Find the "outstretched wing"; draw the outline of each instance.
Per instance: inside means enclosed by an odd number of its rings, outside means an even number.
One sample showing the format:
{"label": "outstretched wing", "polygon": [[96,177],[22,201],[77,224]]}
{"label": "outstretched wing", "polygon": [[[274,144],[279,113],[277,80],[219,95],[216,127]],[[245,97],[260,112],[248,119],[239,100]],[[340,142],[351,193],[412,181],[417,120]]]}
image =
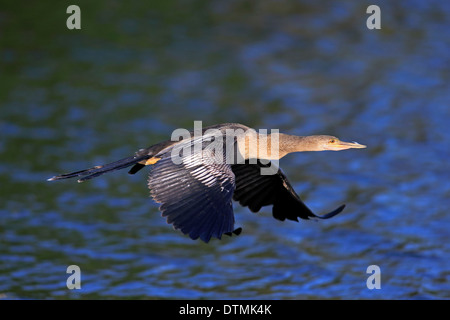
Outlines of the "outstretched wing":
{"label": "outstretched wing", "polygon": [[[148,185],[152,196],[155,201],[161,203],[160,209],[163,216],[167,218],[167,222],[173,224],[175,229],[179,229],[193,239],[199,238],[206,242],[212,237],[221,238],[222,234],[231,234],[234,230],[234,217],[232,203],[235,182],[233,173],[229,164],[214,161],[214,150],[202,150],[198,152],[194,151],[190,154],[184,154],[180,157],[172,158],[170,149],[162,155],[158,155],[161,159],[153,165],[149,175]],[[184,147],[194,146],[195,140],[176,145],[180,150]],[[224,158],[222,148],[219,157]]]}
{"label": "outstretched wing", "polygon": [[243,206],[248,206],[251,211],[258,212],[264,206],[273,205],[273,217],[284,222],[285,219],[298,221],[298,218],[305,219],[315,218],[326,219],[333,217],[344,209],[345,205],[341,206],[335,210],[323,216],[317,216],[304,204],[298,195],[297,195],[281,169],[278,169],[277,173],[273,175],[261,175],[261,168],[273,165],[273,163],[263,164],[258,160],[253,165],[248,159],[245,164],[236,164],[231,166],[235,176],[235,183],[236,185],[233,199],[237,201]]}

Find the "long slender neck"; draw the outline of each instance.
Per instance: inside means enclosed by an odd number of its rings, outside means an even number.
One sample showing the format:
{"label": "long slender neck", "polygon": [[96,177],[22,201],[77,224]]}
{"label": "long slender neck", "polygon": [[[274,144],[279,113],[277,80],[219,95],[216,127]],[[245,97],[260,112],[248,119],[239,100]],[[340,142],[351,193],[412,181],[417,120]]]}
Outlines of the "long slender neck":
{"label": "long slender neck", "polygon": [[320,151],[315,140],[315,136],[299,136],[283,134],[279,134],[280,154],[283,154],[283,156],[290,153],[295,152],[316,151]]}
{"label": "long slender neck", "polygon": [[314,136],[308,136],[306,137],[290,135],[279,133],[275,133],[267,135],[255,134],[247,134],[239,137],[238,142],[239,150],[243,156],[244,154],[246,159],[251,158],[268,159],[272,160],[279,159],[292,152],[315,151],[319,151],[314,140]]}

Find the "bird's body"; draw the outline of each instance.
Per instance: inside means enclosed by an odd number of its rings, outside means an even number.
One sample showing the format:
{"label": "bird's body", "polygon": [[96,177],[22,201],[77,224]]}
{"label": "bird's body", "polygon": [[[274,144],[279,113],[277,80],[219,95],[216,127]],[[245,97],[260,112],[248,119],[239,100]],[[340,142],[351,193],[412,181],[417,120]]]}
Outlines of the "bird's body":
{"label": "bird's body", "polygon": [[244,206],[248,206],[251,211],[257,212],[264,206],[273,205],[273,216],[280,220],[292,220],[318,218],[325,219],[330,218],[343,210],[344,205],[323,216],[317,216],[304,204],[295,192],[284,174],[275,163],[280,159],[291,152],[333,150],[340,150],[366,147],[360,144],[342,142],[335,137],[322,135],[318,136],[300,137],[274,132],[270,134],[261,134],[244,125],[235,123],[226,123],[191,131],[181,140],[167,140],[136,152],[134,156],[122,159],[109,164],[67,174],[59,175],[49,179],[50,181],[75,177],[80,177],[78,181],[82,182],[107,172],[133,166],[128,173],[133,174],[146,166],[150,166],[148,185],[151,195],[155,201],[161,203],[160,209],[169,223],[194,239],[200,238],[207,243],[212,236],[220,239],[223,234],[239,234],[241,229],[234,229],[234,217],[232,199]]}

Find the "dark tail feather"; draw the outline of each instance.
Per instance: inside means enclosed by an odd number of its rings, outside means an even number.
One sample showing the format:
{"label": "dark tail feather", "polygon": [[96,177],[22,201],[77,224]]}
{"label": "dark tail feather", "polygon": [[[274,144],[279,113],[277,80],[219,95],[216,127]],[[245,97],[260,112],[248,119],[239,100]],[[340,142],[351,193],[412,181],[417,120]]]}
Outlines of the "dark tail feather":
{"label": "dark tail feather", "polygon": [[135,156],[126,158],[107,164],[101,166],[97,166],[89,169],[73,172],[71,173],[58,175],[48,179],[47,181],[51,181],[71,178],[76,177],[82,177],[77,182],[82,182],[93,178],[101,175],[107,172],[122,169],[130,166],[138,162],[152,157],[148,155],[144,155],[142,156]]}
{"label": "dark tail feather", "polygon": [[144,164],[136,163],[129,171],[128,173],[130,174],[134,174],[146,166]]}

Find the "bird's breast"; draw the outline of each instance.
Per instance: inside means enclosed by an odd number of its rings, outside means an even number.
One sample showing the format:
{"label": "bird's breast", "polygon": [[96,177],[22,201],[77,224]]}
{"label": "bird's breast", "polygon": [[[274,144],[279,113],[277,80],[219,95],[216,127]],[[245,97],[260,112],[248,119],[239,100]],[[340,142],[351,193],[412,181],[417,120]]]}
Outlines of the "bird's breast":
{"label": "bird's breast", "polygon": [[250,158],[258,159],[277,160],[285,155],[280,153],[279,142],[279,138],[278,134],[261,134],[254,132],[249,132],[242,136],[237,138],[237,148],[240,154],[246,159],[252,159]]}

